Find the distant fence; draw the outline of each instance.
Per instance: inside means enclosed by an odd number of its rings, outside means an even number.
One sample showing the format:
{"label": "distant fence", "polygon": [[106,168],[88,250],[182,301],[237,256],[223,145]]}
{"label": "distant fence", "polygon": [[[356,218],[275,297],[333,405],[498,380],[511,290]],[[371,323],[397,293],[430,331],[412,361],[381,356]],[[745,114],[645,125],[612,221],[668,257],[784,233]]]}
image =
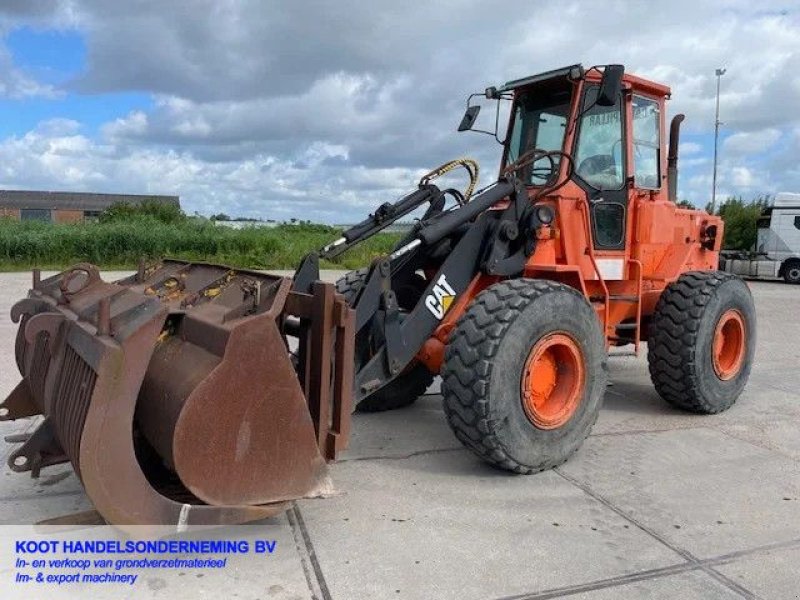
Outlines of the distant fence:
{"label": "distant fence", "polygon": [[[264,228],[274,228],[280,226],[290,226],[294,223],[281,223],[274,221],[249,221],[227,220],[216,220],[212,222],[216,225],[236,229],[243,229],[251,227]],[[387,233],[395,233],[404,234],[411,230],[413,223],[409,223],[397,222],[382,230]],[[332,227],[343,230],[348,229],[355,224],[337,224]],[[297,225],[302,225],[302,223],[297,223]]]}
{"label": "distant fence", "polygon": [[282,224],[274,221],[244,221],[222,220],[211,221],[216,225],[238,230],[251,227],[262,228],[274,228]]}

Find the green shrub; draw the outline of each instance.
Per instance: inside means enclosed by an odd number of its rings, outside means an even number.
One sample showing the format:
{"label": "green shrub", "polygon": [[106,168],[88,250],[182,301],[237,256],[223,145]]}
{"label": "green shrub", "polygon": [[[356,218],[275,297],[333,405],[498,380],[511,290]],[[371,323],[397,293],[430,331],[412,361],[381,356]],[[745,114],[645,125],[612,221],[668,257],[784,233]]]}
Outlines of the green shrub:
{"label": "green shrub", "polygon": [[119,222],[128,221],[142,217],[148,217],[164,223],[174,224],[184,222],[187,218],[179,206],[172,204],[167,204],[151,200],[145,200],[140,204],[133,204],[125,202],[116,203],[111,206],[100,214],[99,219],[101,223]]}
{"label": "green shrub", "polygon": [[[107,217],[98,222],[74,224],[56,224],[28,221],[0,220],[0,269],[27,269],[35,266],[44,268],[61,269],[78,262],[88,261],[106,268],[134,268],[140,258],[155,259],[166,256],[183,259],[225,263],[241,268],[294,269],[304,255],[323,246],[339,236],[341,231],[330,226],[309,224],[281,225],[273,228],[249,227],[237,230],[197,219],[185,218],[175,222],[166,222],[154,214],[131,214],[124,218],[121,211]],[[390,251],[400,238],[398,234],[379,234],[333,261],[322,261],[326,268],[352,269],[367,265],[373,259]]]}
{"label": "green shrub", "polygon": [[771,203],[769,196],[761,196],[747,202],[741,197],[730,197],[723,203],[718,206],[716,214],[722,217],[724,224],[724,231],[723,248],[733,250],[749,250],[753,248],[757,239],[757,221],[764,211]]}

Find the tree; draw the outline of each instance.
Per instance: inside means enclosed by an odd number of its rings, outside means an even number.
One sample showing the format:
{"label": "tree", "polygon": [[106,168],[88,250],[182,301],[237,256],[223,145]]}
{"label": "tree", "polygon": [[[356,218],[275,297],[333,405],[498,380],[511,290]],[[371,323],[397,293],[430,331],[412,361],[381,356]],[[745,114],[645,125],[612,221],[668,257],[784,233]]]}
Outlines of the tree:
{"label": "tree", "polygon": [[725,225],[723,247],[732,250],[751,250],[755,245],[757,238],[757,222],[763,211],[771,205],[771,200],[769,196],[760,196],[747,202],[740,196],[738,197],[729,197],[724,203],[720,204],[716,212],[723,220]]}
{"label": "tree", "polygon": [[182,223],[187,217],[178,205],[170,203],[165,203],[150,199],[146,199],[136,204],[125,202],[114,203],[100,214],[99,219],[101,223],[120,221],[125,222],[139,218],[151,218],[169,224]]}
{"label": "tree", "polygon": [[219,214],[215,214],[211,215],[210,219],[213,221],[229,221],[231,220],[230,216],[224,213],[217,213]]}
{"label": "tree", "polygon": [[680,208],[694,209],[696,207],[690,201],[683,199],[680,200],[676,202],[676,206]]}

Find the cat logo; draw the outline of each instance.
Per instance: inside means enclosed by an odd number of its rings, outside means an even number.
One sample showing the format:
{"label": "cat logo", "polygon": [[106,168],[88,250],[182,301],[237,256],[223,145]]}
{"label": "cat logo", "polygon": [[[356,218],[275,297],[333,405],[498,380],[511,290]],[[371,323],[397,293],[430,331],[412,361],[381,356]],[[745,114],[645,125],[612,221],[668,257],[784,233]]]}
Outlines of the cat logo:
{"label": "cat logo", "polygon": [[425,305],[428,309],[437,319],[441,320],[451,305],[456,296],[456,292],[448,283],[444,274],[438,280],[425,300]]}

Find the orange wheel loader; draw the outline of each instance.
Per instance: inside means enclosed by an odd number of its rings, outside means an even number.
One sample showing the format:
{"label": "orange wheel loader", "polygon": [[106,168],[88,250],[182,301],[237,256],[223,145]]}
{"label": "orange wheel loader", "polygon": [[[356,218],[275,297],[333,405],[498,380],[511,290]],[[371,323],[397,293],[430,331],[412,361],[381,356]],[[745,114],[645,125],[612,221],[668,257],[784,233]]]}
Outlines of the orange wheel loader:
{"label": "orange wheel loader", "polygon": [[[331,244],[305,257],[292,278],[210,264],[162,260],[121,281],[105,282],[94,265],[80,264],[45,280],[35,270],[30,294],[13,307],[11,317],[19,324],[15,358],[23,378],[0,407],[0,420],[43,415],[35,432],[12,439],[20,444],[9,458],[9,468],[37,476],[43,467],[70,461],[98,512],[111,524],[206,524],[243,522],[275,514],[296,498],[322,496],[332,491],[327,465],[347,443],[351,410],[378,411],[410,405],[440,374],[445,417],[458,440],[487,463],[517,473],[531,473],[559,465],[578,449],[597,419],[607,382],[608,348],[646,341],[651,378],[660,396],[676,407],[704,415],[724,411],[738,398],[749,376],[756,339],[754,306],[748,287],[737,277],[716,271],[724,226],[717,216],[676,206],[679,116],[673,117],[666,142],[665,104],[670,88],[626,73],[620,64],[586,68],[575,65],[510,82],[470,96],[460,130],[473,129],[481,106],[471,104],[476,96],[511,108],[506,135],[484,130],[504,146],[499,176],[491,185],[475,191],[479,166],[468,158],[452,161],[427,174],[407,196],[382,206]],[[319,257],[331,259],[411,213],[422,215],[392,253],[330,285],[319,281]],[[464,190],[438,187],[435,182],[444,174],[463,167],[470,181]]]}

